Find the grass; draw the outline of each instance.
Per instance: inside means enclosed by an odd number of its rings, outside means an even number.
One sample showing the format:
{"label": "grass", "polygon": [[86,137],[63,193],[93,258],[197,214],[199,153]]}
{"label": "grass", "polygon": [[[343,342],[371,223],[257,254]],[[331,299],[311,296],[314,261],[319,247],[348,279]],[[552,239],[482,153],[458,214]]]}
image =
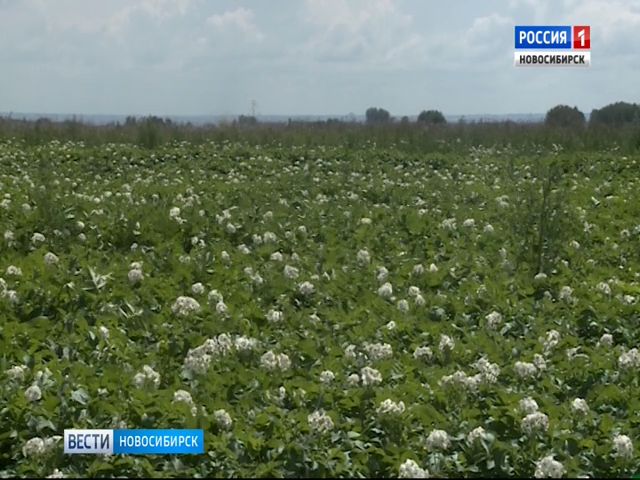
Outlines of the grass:
{"label": "grass", "polygon": [[605,125],[590,126],[585,128],[552,128],[540,123],[491,122],[483,123],[459,123],[440,126],[426,126],[415,124],[368,125],[357,123],[335,122],[294,122],[290,124],[260,124],[253,126],[230,124],[197,126],[178,124],[160,124],[142,121],[132,125],[93,125],[74,120],[55,122],[46,120],[32,121],[21,121],[5,117],[0,119],[0,139],[18,139],[29,145],[41,145],[51,141],[80,141],[89,146],[97,146],[109,143],[121,143],[134,144],[148,148],[155,148],[169,143],[187,141],[193,144],[230,142],[251,145],[290,146],[341,146],[348,149],[356,150],[368,145],[380,147],[394,147],[406,151],[421,153],[443,152],[461,150],[477,145],[503,147],[510,145],[534,150],[542,146],[559,145],[566,151],[584,152],[616,149],[621,153],[631,153],[640,149],[640,126],[634,125],[610,127]]}

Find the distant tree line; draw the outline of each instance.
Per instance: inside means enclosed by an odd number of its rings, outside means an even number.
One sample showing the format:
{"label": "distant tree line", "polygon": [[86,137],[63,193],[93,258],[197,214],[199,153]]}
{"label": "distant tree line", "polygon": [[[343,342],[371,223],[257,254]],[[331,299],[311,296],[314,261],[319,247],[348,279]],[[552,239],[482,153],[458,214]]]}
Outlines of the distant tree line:
{"label": "distant tree line", "polygon": [[[589,116],[589,125],[623,126],[631,124],[640,124],[640,104],[635,104],[624,102],[617,102],[605,106],[600,109],[594,109]],[[544,122],[547,126],[556,127],[585,127],[587,123],[585,114],[576,107],[571,107],[567,105],[558,105],[547,111]],[[378,107],[369,107],[365,113],[365,123],[373,125],[381,125],[393,123],[397,121],[388,110]],[[448,123],[442,112],[434,109],[420,111],[414,123],[425,125],[444,125]],[[300,124],[335,124],[350,123],[355,120],[348,121],[334,118],[323,121],[306,122],[301,120],[289,120],[288,125],[292,126]],[[254,116],[241,115],[233,124],[250,126],[258,124],[258,119]],[[400,124],[404,125],[412,123],[408,116],[402,116],[399,120]]]}
{"label": "distant tree line", "polygon": [[[605,106],[599,109],[595,109],[590,113],[588,124],[593,126],[603,125],[617,127],[633,124],[640,126],[640,104],[621,102],[617,102]],[[576,107],[571,107],[567,105],[557,105],[549,110],[545,117],[545,124],[554,127],[585,127],[587,124],[585,114]]]}
{"label": "distant tree line", "polygon": [[[382,124],[394,122],[394,119],[388,110],[376,107],[371,107],[366,110],[365,115],[365,121],[369,124]],[[430,125],[446,124],[447,122],[442,112],[435,110],[422,110],[417,118],[417,123],[421,124]],[[404,116],[400,119],[400,123],[405,124],[411,123],[408,116]]]}

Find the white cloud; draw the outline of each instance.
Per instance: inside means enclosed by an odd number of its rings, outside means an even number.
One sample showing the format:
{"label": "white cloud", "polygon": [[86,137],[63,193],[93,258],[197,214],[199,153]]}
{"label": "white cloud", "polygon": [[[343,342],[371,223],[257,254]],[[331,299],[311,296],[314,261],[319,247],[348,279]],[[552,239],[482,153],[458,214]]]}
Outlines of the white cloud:
{"label": "white cloud", "polygon": [[254,22],[254,13],[252,10],[242,7],[235,10],[213,15],[207,19],[207,23],[213,27],[216,32],[225,35],[232,35],[237,38],[239,33],[247,40],[259,42],[263,40],[264,36]]}
{"label": "white cloud", "polygon": [[[614,100],[634,100],[640,71],[640,0],[508,0],[427,2],[422,0],[278,0],[278,6],[259,0],[111,0],[103,2],[80,0],[0,0],[0,31],[12,42],[0,42],[0,62],[11,75],[0,76],[0,105],[3,110],[32,111],[189,113],[245,112],[252,99],[258,100],[262,112],[338,114],[351,111],[362,112],[371,105],[380,105],[396,114],[415,113],[423,108],[438,108],[451,113],[543,112],[558,102],[574,104],[588,111]],[[586,69],[517,69],[513,67],[513,24],[591,24],[593,67]]]}
{"label": "white cloud", "polygon": [[140,0],[140,3],[137,7],[152,17],[159,20],[165,20],[179,14],[184,15],[192,2],[192,0]]}
{"label": "white cloud", "polygon": [[298,47],[291,50],[293,58],[306,58],[321,63],[342,63],[341,68],[405,68],[417,65],[417,54],[424,45],[424,37],[414,30],[412,16],[399,10],[396,0],[307,0],[305,21],[311,30],[311,35]]}

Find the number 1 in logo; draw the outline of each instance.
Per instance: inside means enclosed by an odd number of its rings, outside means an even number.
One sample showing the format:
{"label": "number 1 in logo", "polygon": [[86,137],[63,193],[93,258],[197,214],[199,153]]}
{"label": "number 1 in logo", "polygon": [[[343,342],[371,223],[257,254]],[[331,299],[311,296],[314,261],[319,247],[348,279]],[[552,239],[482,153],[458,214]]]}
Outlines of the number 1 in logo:
{"label": "number 1 in logo", "polygon": [[589,50],[590,48],[590,26],[573,26],[572,33],[572,49]]}

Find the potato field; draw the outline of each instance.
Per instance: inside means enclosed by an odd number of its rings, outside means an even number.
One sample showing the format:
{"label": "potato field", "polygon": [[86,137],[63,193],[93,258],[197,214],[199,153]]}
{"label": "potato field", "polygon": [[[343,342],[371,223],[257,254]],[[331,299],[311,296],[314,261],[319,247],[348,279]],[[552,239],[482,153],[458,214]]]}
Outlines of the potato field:
{"label": "potato field", "polygon": [[[640,157],[624,156],[613,150],[583,154],[552,147],[462,147],[423,155],[398,147],[379,148],[372,142],[348,146],[305,147],[251,146],[241,143],[175,143],[150,150],[128,145],[87,146],[80,142],[54,142],[38,145],[3,140],[0,151],[0,476],[229,478],[234,477],[396,478],[501,477],[629,477],[640,472],[637,438],[640,433],[640,307]],[[205,455],[63,455],[61,437],[68,428],[204,428]]]}

